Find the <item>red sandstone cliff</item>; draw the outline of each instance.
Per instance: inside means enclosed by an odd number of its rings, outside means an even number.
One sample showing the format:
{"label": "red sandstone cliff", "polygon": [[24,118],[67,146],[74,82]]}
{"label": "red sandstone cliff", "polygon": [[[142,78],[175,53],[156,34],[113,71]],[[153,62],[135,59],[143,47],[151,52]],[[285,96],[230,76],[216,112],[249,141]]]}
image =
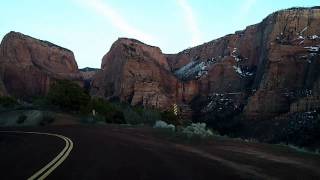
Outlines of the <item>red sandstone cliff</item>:
{"label": "red sandstone cliff", "polygon": [[163,109],[164,109],[171,105],[175,100],[175,91],[177,80],[170,71],[165,57],[159,48],[147,45],[135,40],[122,38],[115,42],[108,53],[103,58],[101,67],[103,71],[96,75],[92,84],[91,94],[102,96],[108,98],[118,98],[123,101],[127,101],[133,105],[141,105]]}
{"label": "red sandstone cliff", "polygon": [[50,84],[53,81],[57,79],[65,79],[77,81],[81,80],[77,65],[73,53],[69,50],[58,46],[46,41],[42,41],[16,32],[10,32],[2,40],[0,48],[0,76],[2,77],[4,86],[9,94],[19,97],[26,97],[39,96],[43,95],[48,91]]}
{"label": "red sandstone cliff", "polygon": [[133,105],[140,104],[146,106],[164,109],[175,103],[193,106],[195,111],[202,113],[212,112],[217,114],[242,112],[248,118],[270,118],[290,111],[290,105],[311,93],[311,96],[319,94],[320,51],[320,8],[295,8],[281,11],[271,14],[260,23],[255,25],[249,26],[245,29],[199,46],[185,50],[177,54],[164,55],[159,48],[147,45],[133,39],[120,39],[114,43],[111,49],[103,58],[102,67],[103,71],[94,77],[92,94],[110,98],[116,97],[123,101],[129,102]]}

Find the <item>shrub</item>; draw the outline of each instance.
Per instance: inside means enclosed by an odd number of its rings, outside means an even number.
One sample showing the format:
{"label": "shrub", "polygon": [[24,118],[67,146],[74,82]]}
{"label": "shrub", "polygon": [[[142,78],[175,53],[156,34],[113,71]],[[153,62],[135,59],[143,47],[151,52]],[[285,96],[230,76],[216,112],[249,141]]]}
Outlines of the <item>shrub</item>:
{"label": "shrub", "polygon": [[[141,107],[127,107],[127,111],[125,111],[131,115],[126,117],[127,122],[132,122],[132,116],[134,116],[134,124],[144,124],[153,125],[157,120],[161,120],[161,115],[159,111],[151,109],[149,109]],[[133,111],[135,112],[132,112]]]}
{"label": "shrub", "polygon": [[17,124],[21,124],[25,122],[26,121],[28,117],[24,114],[23,114],[19,116],[17,120]]}
{"label": "shrub", "polygon": [[159,111],[151,109],[144,109],[142,113],[142,117],[144,120],[145,124],[153,125],[156,121],[161,119],[161,115]]}
{"label": "shrub", "polygon": [[95,116],[91,117],[92,121],[96,122],[95,121],[95,119],[98,119],[100,122],[102,118],[106,123],[111,123],[122,124],[126,123],[124,114],[119,107],[118,107],[111,103],[100,98],[94,98],[93,97],[87,105],[87,106],[81,109],[81,112],[84,114],[91,114],[93,110],[95,110],[97,118]]}
{"label": "shrub", "polygon": [[92,115],[88,115],[81,117],[81,121],[82,123],[91,124],[102,123],[106,123],[105,121],[105,117],[101,115],[98,114],[94,116]]}
{"label": "shrub", "polygon": [[281,135],[282,139],[280,138],[281,141],[286,142],[289,144],[293,144],[297,146],[304,147],[315,147],[319,148],[320,146],[320,140],[319,142],[320,136],[320,112],[316,111],[311,111],[313,112],[304,112],[292,114],[289,116],[289,120],[287,124],[286,122],[286,127],[282,129]]}
{"label": "shrub", "polygon": [[130,107],[125,107],[123,110],[124,117],[126,122],[129,124],[135,125],[140,124],[144,124],[145,121],[143,119],[141,115],[139,115],[139,113],[135,111]]}
{"label": "shrub", "polygon": [[162,121],[156,121],[156,122],[153,127],[153,128],[168,129],[172,131],[175,131],[175,126],[172,124],[167,124],[166,122]]}
{"label": "shrub", "polygon": [[0,97],[0,106],[2,106],[6,108],[14,107],[15,105],[19,105],[18,104],[17,100],[12,97],[4,96],[2,97]]}
{"label": "shrub", "polygon": [[122,111],[116,109],[110,113],[107,114],[105,118],[105,122],[108,123],[120,124],[124,124],[126,123],[124,115]]}
{"label": "shrub", "polygon": [[41,127],[42,126],[52,123],[55,119],[55,117],[53,113],[48,112],[44,111],[46,112],[42,112],[42,117],[40,123]]}
{"label": "shrub", "polygon": [[124,114],[125,120],[128,124],[134,124],[132,125],[140,124],[144,124],[153,125],[156,121],[161,119],[161,116],[159,111],[151,109],[149,109],[141,107],[132,107],[129,105],[123,105],[119,108],[121,108]]}
{"label": "shrub", "polygon": [[173,113],[175,112],[169,111],[165,111],[161,113],[161,119],[166,122],[170,124],[172,124],[176,126],[178,125],[182,125],[182,123],[178,116]]}
{"label": "shrub", "polygon": [[85,93],[84,89],[82,88],[77,84],[71,81],[64,80],[60,80],[51,86],[51,87],[48,94],[48,100],[49,100],[51,104],[56,105],[63,109],[68,110],[70,110],[79,111],[81,107],[86,106],[88,103],[90,99],[89,95]]}
{"label": "shrub", "polygon": [[213,136],[213,132],[210,130],[206,128],[206,124],[204,123],[192,123],[192,124],[184,128],[182,131],[183,134],[190,138],[193,137],[199,137],[204,138],[208,137]]}
{"label": "shrub", "polygon": [[48,98],[39,96],[38,97],[34,97],[32,101],[32,103],[33,105],[42,107],[47,106],[50,104],[50,100],[49,102]]}
{"label": "shrub", "polygon": [[[101,121],[101,116],[104,117],[104,121],[107,123],[126,124],[138,125],[139,124],[147,124],[152,125],[154,124],[156,120],[160,120],[161,119],[161,115],[159,111],[151,109],[147,109],[142,107],[133,107],[128,104],[124,103],[114,102],[110,102],[100,98],[92,98],[88,104],[87,105],[87,106],[81,108],[81,113],[86,116],[88,115],[92,116],[92,111],[95,110],[96,114],[96,116],[99,115],[99,121]],[[89,122],[90,119],[94,119],[94,117],[86,118],[89,120],[84,120],[84,122]],[[94,121],[95,123],[95,120],[91,120]]]}

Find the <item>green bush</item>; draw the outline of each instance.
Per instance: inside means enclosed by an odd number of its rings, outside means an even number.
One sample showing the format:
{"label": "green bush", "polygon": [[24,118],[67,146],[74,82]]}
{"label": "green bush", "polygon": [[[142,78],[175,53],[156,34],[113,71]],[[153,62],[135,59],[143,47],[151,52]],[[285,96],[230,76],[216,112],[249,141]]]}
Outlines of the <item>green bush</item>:
{"label": "green bush", "polygon": [[44,107],[50,105],[50,101],[47,97],[43,97],[39,96],[40,97],[34,97],[32,100],[32,104],[36,106]]}
{"label": "green bush", "polygon": [[[123,124],[130,124],[134,125],[143,124],[153,125],[157,121],[162,119],[161,113],[159,111],[151,109],[147,109],[142,107],[133,107],[128,104],[124,103],[110,102],[100,98],[92,98],[86,106],[81,108],[81,113],[87,118],[84,118],[83,122],[91,122],[89,123],[101,122],[102,116],[104,122],[108,123]],[[170,119],[174,119],[168,115],[163,117]],[[93,116],[93,110],[94,110],[97,115]],[[97,119],[96,117],[100,117]]]}
{"label": "green bush", "polygon": [[171,124],[167,124],[166,122],[162,121],[156,121],[153,127],[154,128],[162,129],[166,129],[170,130],[174,132],[175,130],[175,126]]}
{"label": "green bush", "polygon": [[152,125],[156,123],[154,122],[161,120],[161,113],[159,111],[151,109],[144,109],[144,111],[142,113],[142,117],[144,120],[146,125],[147,124]]}
{"label": "green bush", "polygon": [[172,124],[176,126],[178,125],[182,125],[182,122],[180,118],[171,111],[165,111],[161,113],[161,119],[169,124]]}
{"label": "green bush", "polygon": [[91,124],[102,123],[106,123],[105,121],[105,117],[101,115],[98,114],[94,116],[92,115],[86,115],[81,117],[81,121],[82,123]]}
{"label": "green bush", "polygon": [[132,109],[133,108],[129,106],[124,108],[123,107],[123,111],[122,109],[124,115],[125,121],[129,124],[135,125],[140,124],[144,124],[145,122],[145,121],[139,113],[139,112],[136,111]]}
{"label": "green bush", "polygon": [[84,114],[90,114],[90,117],[92,114],[92,118],[94,122],[96,118],[93,115],[93,109],[96,113],[96,116],[99,116],[99,119],[100,121],[102,116],[104,120],[107,123],[111,123],[122,124],[126,123],[124,115],[122,111],[118,107],[111,103],[102,99],[92,98],[90,101],[87,105],[87,106],[81,109],[81,112]]}
{"label": "green bush", "polygon": [[53,113],[45,111],[45,112],[42,113],[42,117],[40,123],[41,126],[44,126],[51,123],[55,120],[55,117]]}
{"label": "green bush", "polygon": [[25,122],[26,121],[28,117],[24,114],[23,114],[19,116],[17,120],[17,124],[21,124]]}
{"label": "green bush", "polygon": [[18,105],[18,103],[16,99],[12,97],[4,96],[2,97],[0,97],[0,106],[2,106],[6,108],[10,108],[16,106],[14,105]]}
{"label": "green bush", "polygon": [[81,107],[86,106],[90,100],[90,96],[86,93],[85,92],[83,88],[82,88],[77,84],[71,81],[63,80],[59,80],[51,86],[51,87],[48,94],[48,99],[51,104],[58,106],[63,109],[66,110],[70,110],[79,111]]}
{"label": "green bush", "polygon": [[108,113],[108,115],[106,117],[106,123],[121,124],[126,124],[125,118],[123,112],[119,110],[116,110],[110,113]]}
{"label": "green bush", "polygon": [[161,115],[159,111],[153,109],[149,109],[141,107],[132,107],[129,105],[124,105],[123,104],[122,109],[126,122],[129,124],[137,125],[138,124],[144,124],[153,125],[156,121],[161,120]]}
{"label": "green bush", "polygon": [[184,128],[183,127],[182,133],[188,137],[188,138],[197,137],[204,138],[213,136],[214,134],[209,128],[208,130],[205,123],[192,123],[192,124]]}

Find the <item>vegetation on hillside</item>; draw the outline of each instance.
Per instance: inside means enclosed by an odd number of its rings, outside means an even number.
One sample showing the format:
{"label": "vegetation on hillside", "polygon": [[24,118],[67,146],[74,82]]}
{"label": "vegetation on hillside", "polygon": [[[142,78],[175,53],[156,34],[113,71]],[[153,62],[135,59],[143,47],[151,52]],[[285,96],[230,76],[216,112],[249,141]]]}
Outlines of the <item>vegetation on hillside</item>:
{"label": "vegetation on hillside", "polygon": [[50,89],[47,98],[51,104],[55,105],[65,110],[78,111],[89,103],[90,99],[90,96],[85,92],[83,88],[82,88],[77,84],[73,82],[65,80],[60,80],[53,84]]}
{"label": "vegetation on hillside", "polygon": [[12,97],[3,96],[2,98],[0,95],[0,106],[4,108],[11,108],[15,106],[16,105],[18,105],[18,103],[16,99]]}
{"label": "vegetation on hillside", "polygon": [[71,81],[61,80],[52,85],[47,96],[43,97],[36,97],[31,104],[19,101],[12,97],[0,97],[0,110],[4,111],[13,109],[22,113],[14,117],[16,125],[33,124],[37,124],[44,125],[52,123],[55,119],[53,111],[63,111],[68,113],[72,112],[76,116],[81,117],[83,123],[111,123],[115,124],[148,125],[164,129],[169,129],[178,132],[189,137],[198,136],[204,137],[211,136],[212,132],[206,128],[206,124],[216,133],[229,136],[229,137],[254,138],[259,141],[263,142],[276,143],[293,144],[302,147],[320,148],[319,136],[320,126],[320,111],[316,111],[293,114],[283,119],[273,119],[256,123],[256,121],[246,121],[240,115],[233,118],[228,117],[220,118],[216,116],[199,116],[196,122],[200,123],[184,127],[182,119],[171,111],[166,111],[162,112],[155,109],[149,109],[142,107],[134,107],[129,104],[118,102],[111,102],[104,99],[90,96],[86,90],[77,84]]}
{"label": "vegetation on hillside", "polygon": [[168,123],[176,125],[180,125],[181,123],[180,119],[170,111],[161,112],[155,109],[149,109],[142,107],[133,107],[129,104],[117,102],[110,102],[105,100],[101,98],[91,97],[85,89],[81,87],[77,84],[70,81],[62,80],[63,81],[58,81],[54,84],[51,87],[47,97],[43,98],[37,98],[34,102],[42,106],[45,105],[49,106],[51,105],[56,106],[62,110],[69,111],[77,112],[81,115],[84,122],[94,123],[99,122],[107,123],[124,124],[147,124],[152,125],[158,120],[162,120]]}

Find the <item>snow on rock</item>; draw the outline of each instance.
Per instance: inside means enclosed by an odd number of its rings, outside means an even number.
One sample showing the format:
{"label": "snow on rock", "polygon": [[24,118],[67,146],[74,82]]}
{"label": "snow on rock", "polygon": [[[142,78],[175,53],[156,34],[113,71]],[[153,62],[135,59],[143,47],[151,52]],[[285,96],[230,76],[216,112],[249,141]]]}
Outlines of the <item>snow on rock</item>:
{"label": "snow on rock", "polygon": [[240,54],[237,50],[237,48],[234,48],[231,54],[231,57],[234,57],[236,62],[239,62],[243,60],[243,59]]}
{"label": "snow on rock", "polygon": [[201,112],[205,113],[212,112],[231,112],[237,109],[238,107],[239,106],[235,104],[233,99],[231,98],[229,94],[212,94],[210,95],[209,95],[207,100],[206,106],[203,107],[201,111]]}
{"label": "snow on rock", "polygon": [[191,62],[186,65],[182,67],[173,73],[180,79],[183,80],[187,80],[198,79],[205,75],[207,75],[208,71],[208,67],[209,68],[211,64],[215,63],[215,58],[211,58],[206,61],[196,60],[191,61]]}
{"label": "snow on rock", "polygon": [[234,70],[241,76],[244,77],[248,77],[253,75],[253,73],[242,69],[240,67],[234,66],[233,65]]}
{"label": "snow on rock", "polygon": [[314,52],[312,53],[316,52],[319,52],[320,48],[319,44],[318,46],[313,46],[303,47],[306,49],[310,52]]}
{"label": "snow on rock", "polygon": [[311,58],[312,57],[317,56],[317,54],[315,53],[310,53]]}
{"label": "snow on rock", "polygon": [[308,26],[306,26],[300,33],[301,36],[308,28]]}
{"label": "snow on rock", "polygon": [[[306,40],[320,40],[320,37],[318,35],[304,36],[300,33],[297,33],[298,37],[295,39],[300,41],[299,45],[303,44],[305,41]],[[277,40],[278,40],[281,38],[279,37]]]}
{"label": "snow on rock", "polygon": [[320,37],[317,35],[313,35],[308,37],[310,38],[308,39],[315,40],[320,39]]}

